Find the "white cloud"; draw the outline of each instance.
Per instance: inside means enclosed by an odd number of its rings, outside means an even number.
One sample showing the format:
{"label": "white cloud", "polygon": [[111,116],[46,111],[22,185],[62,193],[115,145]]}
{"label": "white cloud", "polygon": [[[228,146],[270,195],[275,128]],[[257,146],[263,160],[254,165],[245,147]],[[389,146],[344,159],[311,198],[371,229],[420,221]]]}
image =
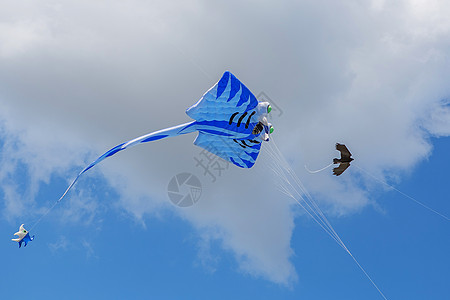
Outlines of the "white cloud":
{"label": "white cloud", "polygon": [[[360,182],[353,168],[339,184],[328,174],[307,175],[302,167],[305,163],[312,168],[328,164],[335,153],[333,146],[336,141],[347,143],[360,165],[377,176],[401,174],[431,154],[430,136],[448,136],[450,132],[448,101],[450,90],[449,5],[444,1],[417,1],[403,2],[369,1],[362,3],[341,3],[333,1],[305,2],[238,2],[214,3],[205,1],[109,2],[67,1],[62,4],[50,0],[44,2],[8,3],[3,5],[0,17],[0,100],[2,106],[2,169],[0,175],[6,213],[18,217],[28,205],[40,206],[34,199],[42,182],[47,183],[53,174],[71,180],[79,168],[110,147],[144,133],[188,121],[183,111],[191,105],[229,68],[256,94],[263,90],[283,109],[284,115],[274,121],[277,142],[307,186],[331,214],[344,215],[377,203],[368,197],[370,179]],[[191,144],[195,136],[189,135],[132,149],[106,161],[98,169],[121,197],[117,205],[125,208],[141,222],[168,207],[165,190],[172,175],[185,171],[196,173],[206,185],[200,203],[179,214],[193,224],[203,241],[220,240],[223,248],[233,252],[242,271],[287,285],[298,277],[290,261],[293,254],[290,241],[294,227],[294,216],[288,201],[264,184],[272,179],[263,166],[261,157],[253,170],[229,169],[214,185],[196,168],[193,159],[200,151]],[[22,187],[13,180],[22,169],[28,172],[29,181]],[[97,208],[85,202],[76,202],[77,207],[91,215]]]}
{"label": "white cloud", "polygon": [[94,248],[93,247],[91,243],[85,240],[83,240],[82,243],[82,245],[84,249],[86,252],[86,256],[87,258],[91,258],[92,257],[97,258],[95,254]]}
{"label": "white cloud", "polygon": [[67,238],[63,235],[61,236],[60,236],[58,240],[53,243],[49,243],[48,246],[52,253],[53,252],[55,254],[62,251],[67,251],[69,247],[70,244]]}

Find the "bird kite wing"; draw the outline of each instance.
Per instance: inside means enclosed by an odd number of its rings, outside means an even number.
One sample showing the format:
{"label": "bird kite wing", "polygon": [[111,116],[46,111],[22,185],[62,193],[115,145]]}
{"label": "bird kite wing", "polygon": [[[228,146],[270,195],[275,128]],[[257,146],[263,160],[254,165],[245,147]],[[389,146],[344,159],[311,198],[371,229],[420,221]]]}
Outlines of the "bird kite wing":
{"label": "bird kite wing", "polygon": [[337,176],[341,175],[350,165],[350,163],[346,162],[342,163],[340,163],[338,167],[334,168],[333,169],[333,174]]}
{"label": "bird kite wing", "polygon": [[343,144],[336,143],[336,150],[340,151],[341,155],[341,159],[350,158],[352,154],[350,152],[347,147]]}

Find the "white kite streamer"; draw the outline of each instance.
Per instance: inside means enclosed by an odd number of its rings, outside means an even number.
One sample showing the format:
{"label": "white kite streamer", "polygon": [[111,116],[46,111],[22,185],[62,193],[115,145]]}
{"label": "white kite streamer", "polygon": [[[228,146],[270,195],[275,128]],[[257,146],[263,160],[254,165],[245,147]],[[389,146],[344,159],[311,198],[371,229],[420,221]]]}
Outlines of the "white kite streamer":
{"label": "white kite streamer", "polygon": [[333,165],[333,163],[330,163],[330,164],[318,170],[313,171],[311,170],[305,165],[304,166],[307,171],[312,174],[318,173],[327,169]]}

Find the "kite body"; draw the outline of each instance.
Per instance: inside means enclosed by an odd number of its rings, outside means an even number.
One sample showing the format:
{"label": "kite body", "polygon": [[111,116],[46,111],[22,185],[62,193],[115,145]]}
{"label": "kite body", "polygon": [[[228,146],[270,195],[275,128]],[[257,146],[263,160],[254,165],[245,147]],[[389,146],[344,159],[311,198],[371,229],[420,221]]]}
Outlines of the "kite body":
{"label": "kite body", "polygon": [[268,141],[269,133],[273,133],[273,127],[267,120],[267,114],[272,110],[268,102],[259,102],[253,94],[234,75],[227,71],[217,83],[209,90],[203,96],[198,102],[186,110],[187,115],[194,119],[194,121],[154,132],[123,143],[111,149],[101,156],[82,171],[79,176],[106,158],[135,145],[193,132],[199,132],[194,144],[201,147],[218,156],[242,168],[251,168],[254,164],[259,153],[261,141]]}
{"label": "kite body", "polygon": [[19,229],[19,231],[14,234],[18,236],[19,237],[11,240],[19,243],[19,249],[22,245],[22,243],[26,244],[23,246],[27,246],[28,242],[32,241],[34,240],[34,236],[30,236],[28,231],[24,228],[24,224],[22,224]]}
{"label": "kite body", "polygon": [[229,72],[225,72],[219,82],[206,92],[200,100],[186,111],[187,115],[196,120],[194,125],[199,134],[194,143],[212,153],[242,168],[251,168],[254,164],[259,153],[262,141],[269,141],[269,134],[274,129],[267,120],[267,114],[272,110],[268,102],[259,102],[246,86],[239,81],[234,75]]}
{"label": "kite body", "polygon": [[339,164],[339,166],[334,168],[333,170],[333,174],[337,176],[341,175],[350,165],[350,162],[354,160],[351,156],[353,156],[352,155],[346,146],[343,144],[336,143],[336,150],[340,151],[341,155],[342,156],[338,159],[339,158],[334,158],[333,161],[334,164]]}
{"label": "kite body", "polygon": [[194,144],[242,168],[251,168],[255,163],[260,150],[262,141],[269,141],[269,134],[273,132],[273,127],[267,120],[267,114],[272,110],[268,102],[259,102],[250,90],[232,74],[227,70],[218,82],[202,96],[198,102],[186,110],[187,115],[191,117],[194,121],[147,134],[116,146],[102,155],[80,172],[58,201],[62,200],[81,175],[105,159],[130,147],[140,144],[198,131],[198,135],[194,142]]}

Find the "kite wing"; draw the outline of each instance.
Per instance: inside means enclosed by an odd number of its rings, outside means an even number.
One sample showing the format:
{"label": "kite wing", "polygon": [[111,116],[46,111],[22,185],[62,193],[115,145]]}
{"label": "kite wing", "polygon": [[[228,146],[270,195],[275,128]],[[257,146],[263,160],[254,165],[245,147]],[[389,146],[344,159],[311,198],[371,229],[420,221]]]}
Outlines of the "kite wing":
{"label": "kite wing", "polygon": [[340,151],[341,155],[341,159],[349,159],[351,156],[352,155],[346,146],[343,144],[336,143],[336,150]]}
{"label": "kite wing", "polygon": [[19,249],[21,246],[23,242],[25,247],[26,245],[27,247],[28,242],[32,241],[34,240],[34,236],[30,236],[28,232],[25,237],[19,242]]}
{"label": "kite wing", "polygon": [[198,121],[209,121],[213,120],[220,121],[230,121],[230,116],[247,112],[254,109],[258,106],[258,101],[248,88],[231,73],[227,70],[218,82],[210,89],[206,92],[198,102],[186,110],[188,116]]}
{"label": "kite wing", "polygon": [[342,162],[344,163],[340,163],[339,166],[333,169],[333,174],[337,176],[341,175],[350,165],[350,163],[348,162]]}
{"label": "kite wing", "polygon": [[200,132],[193,144],[201,147],[210,152],[242,168],[250,168],[254,165],[260,150],[261,144],[255,141],[253,142],[238,140],[226,137],[204,133]]}

